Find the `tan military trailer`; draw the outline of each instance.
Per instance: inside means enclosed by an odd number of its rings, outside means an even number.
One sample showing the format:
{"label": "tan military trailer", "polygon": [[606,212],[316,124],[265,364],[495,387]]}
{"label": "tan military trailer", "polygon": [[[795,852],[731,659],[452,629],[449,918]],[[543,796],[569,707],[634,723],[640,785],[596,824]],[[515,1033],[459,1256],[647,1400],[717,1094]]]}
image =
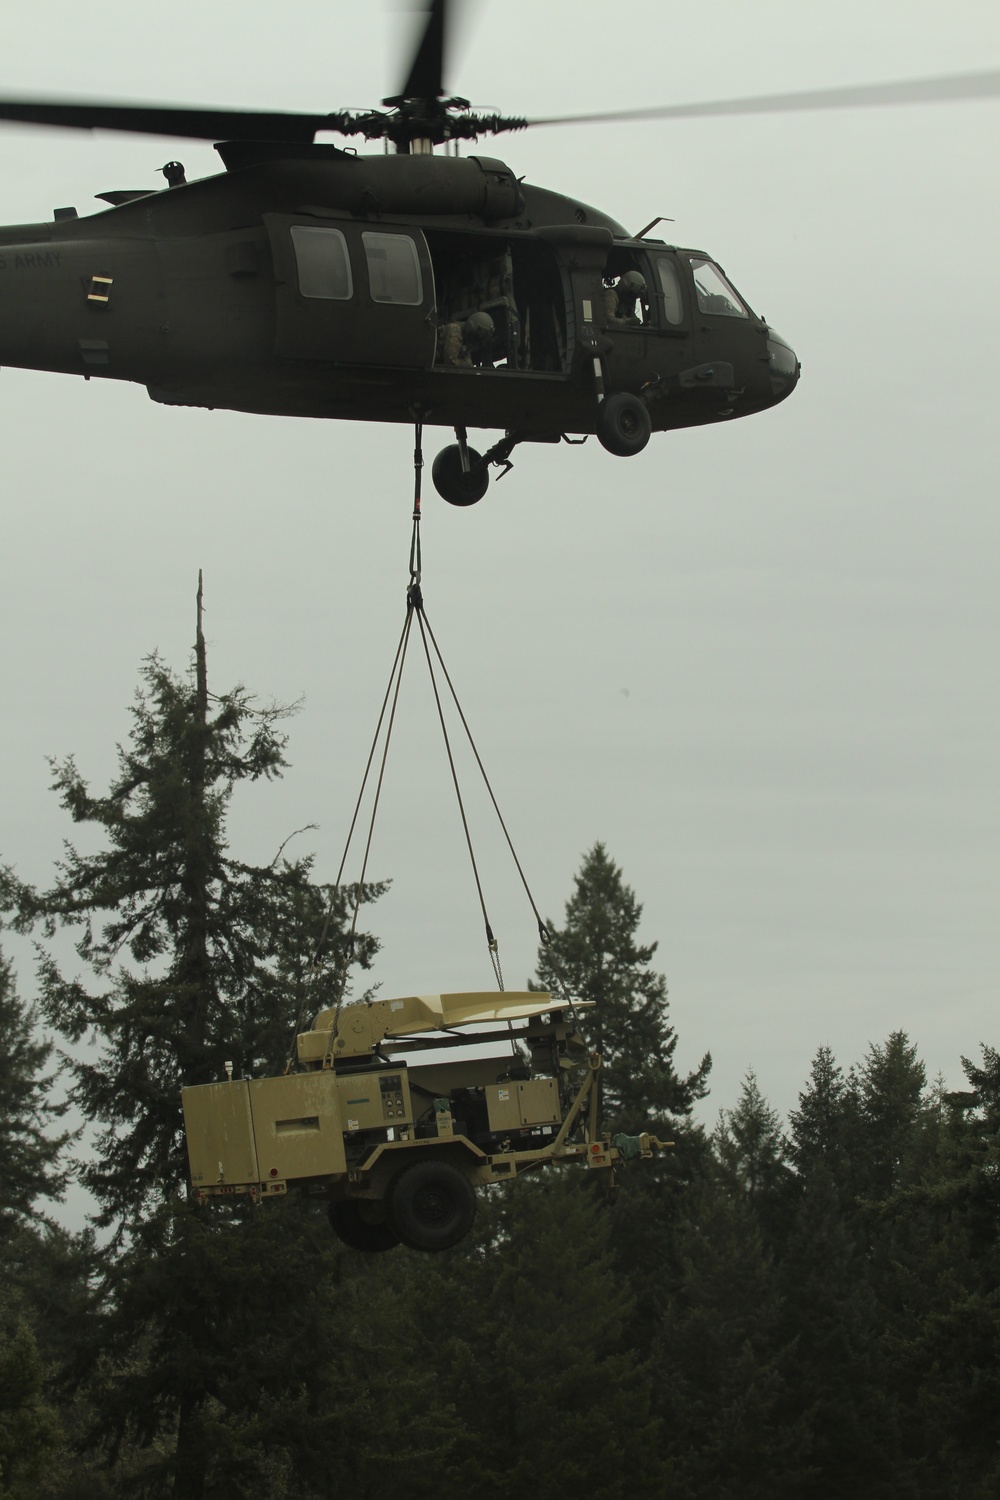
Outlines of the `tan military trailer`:
{"label": "tan military trailer", "polygon": [[[351,1247],[375,1252],[403,1243],[417,1250],[441,1251],[457,1243],[472,1227],[476,1206],[475,1188],[511,1179],[554,1162],[576,1161],[610,1173],[618,1161],[649,1156],[664,1144],[649,1135],[605,1137],[598,1121],[600,1057],[587,1049],[570,1013],[545,992],[432,994],[349,1004],[319,1012],[312,1029],[297,1036],[297,1069],[278,1077],[227,1080],[181,1090],[192,1182],[199,1200],[245,1193],[258,1200],[285,1193],[291,1184],[328,1198],[332,1228]],[[480,1055],[500,1040],[512,1048],[508,1057]],[[440,1061],[443,1049],[456,1055]],[[437,1054],[424,1064],[421,1053]]]}

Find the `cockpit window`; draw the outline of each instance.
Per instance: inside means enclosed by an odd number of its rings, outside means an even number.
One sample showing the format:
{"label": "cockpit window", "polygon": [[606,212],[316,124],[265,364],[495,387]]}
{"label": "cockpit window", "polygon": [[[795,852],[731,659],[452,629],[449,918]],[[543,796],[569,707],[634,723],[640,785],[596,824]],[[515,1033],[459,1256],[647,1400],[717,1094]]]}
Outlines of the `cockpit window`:
{"label": "cockpit window", "polygon": [[703,257],[690,257],[695,282],[699,308],[702,313],[720,316],[748,317],[749,313],[738,294],[726,279],[716,265]]}
{"label": "cockpit window", "polygon": [[662,255],[655,258],[660,291],[663,299],[664,314],[668,324],[677,325],[683,321],[683,305],[677,264],[671,256]]}

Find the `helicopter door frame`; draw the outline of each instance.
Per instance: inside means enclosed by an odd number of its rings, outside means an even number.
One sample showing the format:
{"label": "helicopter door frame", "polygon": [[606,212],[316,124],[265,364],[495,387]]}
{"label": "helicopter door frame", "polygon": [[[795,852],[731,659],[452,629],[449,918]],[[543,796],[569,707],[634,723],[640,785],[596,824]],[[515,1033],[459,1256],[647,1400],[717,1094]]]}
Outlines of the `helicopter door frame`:
{"label": "helicopter door frame", "polygon": [[[674,247],[663,244],[646,244],[643,249],[651,271],[647,281],[650,309],[656,309],[651,325],[656,334],[674,339],[691,338],[693,326],[693,288],[690,281],[690,270]],[[665,278],[660,271],[661,262],[670,267],[671,275]]]}
{"label": "helicopter door frame", "polygon": [[433,364],[436,334],[434,325],[435,287],[432,264],[425,237],[419,228],[339,217],[304,213],[263,215],[273,254],[276,297],[275,355],[282,359],[327,361],[337,365],[362,365],[393,369],[430,369]]}
{"label": "helicopter door frame", "polygon": [[[616,389],[641,391],[657,364],[656,351],[662,338],[678,339],[691,337],[691,300],[682,270],[675,255],[671,255],[668,247],[639,242],[616,241],[603,269],[599,327],[611,346],[606,356],[607,373]],[[645,292],[638,304],[642,321],[633,316],[617,314],[614,283],[619,276],[632,271],[639,272],[645,283]],[[671,306],[660,278],[657,261],[660,256],[670,260],[674,273]]]}

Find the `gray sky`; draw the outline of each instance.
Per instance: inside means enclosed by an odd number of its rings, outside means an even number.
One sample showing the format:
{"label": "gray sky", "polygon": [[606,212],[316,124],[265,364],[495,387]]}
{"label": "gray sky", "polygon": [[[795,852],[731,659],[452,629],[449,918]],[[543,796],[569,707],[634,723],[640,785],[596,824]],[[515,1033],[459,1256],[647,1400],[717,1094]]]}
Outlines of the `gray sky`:
{"label": "gray sky", "polygon": [[[600,206],[635,230],[661,212],[676,243],[707,249],[802,358],[801,386],[778,410],[723,427],[655,437],[641,457],[616,461],[597,446],[520,449],[514,471],[470,512],[427,495],[424,544],[426,606],[542,911],[559,921],[583,850],[602,838],[644,904],[644,936],[659,941],[684,1068],[710,1049],[716,1062],[707,1116],[732,1102],[748,1065],[779,1109],[793,1108],[817,1045],[828,1041],[845,1065],[897,1027],[910,1032],[930,1069],[960,1082],[959,1055],[997,1042],[997,566],[998,122],[997,102],[539,131],[483,144],[520,174]],[[45,882],[69,826],[48,789],[46,755],[72,752],[95,788],[107,784],[144,654],[156,647],[178,668],[189,660],[197,568],[205,568],[211,679],[219,690],[240,679],[264,698],[306,701],[291,729],[291,770],[280,785],[246,792],[235,809],[233,847],[246,859],[269,860],[288,831],[315,820],[319,875],[335,874],[403,614],[411,493],[410,430],[154,407],[141,387],[5,369],[0,374],[5,530],[1,569],[4,802],[0,854],[26,878]],[[1000,12],[992,0],[763,0],[692,7],[660,0],[616,4],[484,3],[449,82],[480,106],[547,115],[975,70],[1000,64]],[[103,4],[101,11],[56,0],[20,11],[0,56],[0,91],[296,109],[375,105],[399,83],[398,17],[373,3]],[[427,687],[412,660],[370,872],[395,881],[377,913],[383,994],[492,987],[480,920]],[[218,169],[210,146],[0,127],[0,211],[4,222],[36,221],[105,189],[152,185],[161,162],[179,155],[193,178]],[[509,986],[521,985],[535,963],[535,927],[485,802],[470,797],[488,902]],[[30,954],[17,950],[23,989],[30,992]],[[448,434],[428,432],[428,459]]]}

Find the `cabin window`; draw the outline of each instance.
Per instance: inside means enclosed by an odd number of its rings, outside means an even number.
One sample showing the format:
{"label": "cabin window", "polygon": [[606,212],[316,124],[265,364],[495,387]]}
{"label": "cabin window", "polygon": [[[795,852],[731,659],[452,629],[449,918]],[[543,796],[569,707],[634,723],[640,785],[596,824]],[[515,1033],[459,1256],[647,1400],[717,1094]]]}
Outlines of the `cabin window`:
{"label": "cabin window", "polygon": [[683,306],[678,268],[673,258],[668,256],[657,256],[656,265],[660,291],[662,296],[665,319],[668,324],[677,325],[683,321]]}
{"label": "cabin window", "polygon": [[338,300],[349,300],[353,294],[350,260],[346,240],[342,232],[332,228],[295,225],[290,228],[296,259],[300,294],[305,297]]}
{"label": "cabin window", "polygon": [[735,317],[748,317],[749,313],[739,296],[716,265],[702,257],[690,257],[695,283],[699,308],[702,313]]}
{"label": "cabin window", "polygon": [[421,271],[415,243],[410,237],[405,235],[364,232],[362,238],[366,255],[371,296],[374,302],[407,305],[420,305],[423,300]]}

